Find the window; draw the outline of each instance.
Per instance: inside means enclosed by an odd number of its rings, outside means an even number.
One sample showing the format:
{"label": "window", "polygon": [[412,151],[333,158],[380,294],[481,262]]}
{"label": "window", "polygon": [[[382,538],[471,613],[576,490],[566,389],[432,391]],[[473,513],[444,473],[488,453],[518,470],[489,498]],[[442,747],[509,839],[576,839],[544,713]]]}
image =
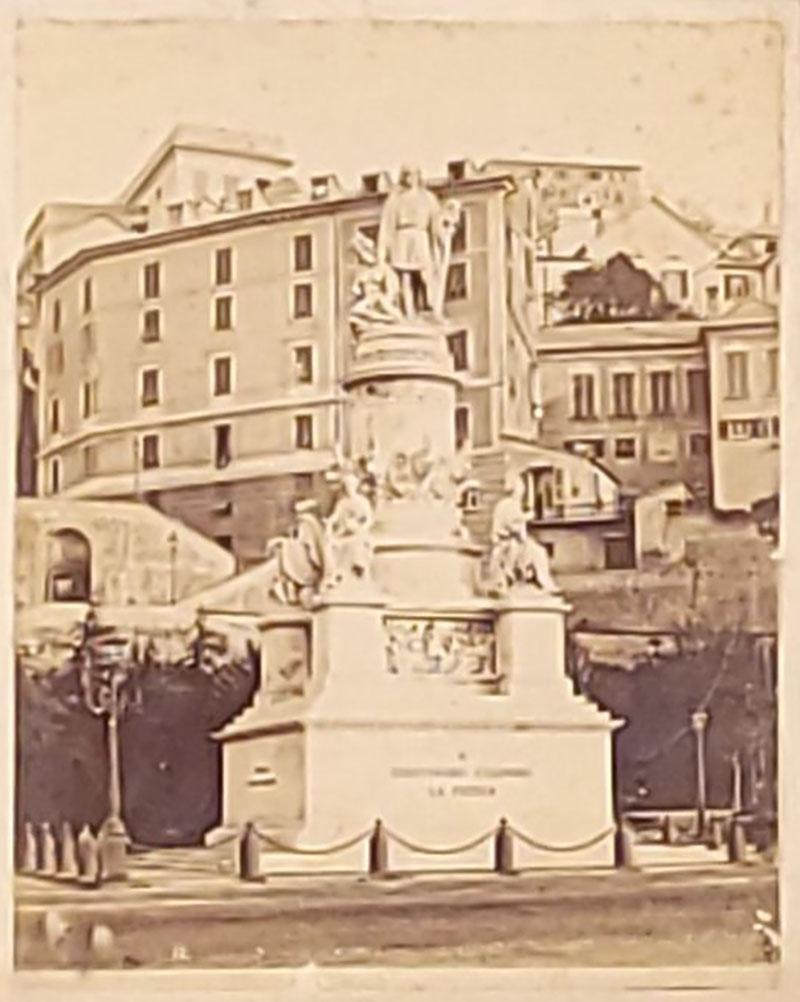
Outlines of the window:
{"label": "window", "polygon": [[461,371],[467,370],[469,366],[468,356],[467,335],[467,331],[459,331],[447,336],[448,347],[453,360],[455,371]]}
{"label": "window", "polygon": [[232,360],[231,356],[223,356],[213,359],[213,392],[214,396],[220,396],[232,394]]}
{"label": "window", "polygon": [[158,298],[160,295],[160,264],[157,262],[152,262],[145,265],[143,270],[144,292],[144,298],[149,299]]}
{"label": "window", "polygon": [[140,401],[142,406],[149,406],[158,404],[160,399],[160,370],[156,368],[148,368],[141,371],[141,392]]}
{"label": "window", "polygon": [[81,329],[81,352],[84,357],[91,355],[95,350],[95,341],[93,328],[90,324],[86,324]]}
{"label": "window", "polygon": [[673,414],[673,374],[669,371],[659,371],[650,373],[650,392],[651,416],[668,416]]}
{"label": "window", "polygon": [[446,284],[445,297],[447,301],[462,300],[468,298],[467,269],[466,263],[462,262],[458,262],[450,265],[448,269]]}
{"label": "window", "polygon": [[179,203],[168,206],[168,220],[171,225],[180,225],[183,220],[183,205]]}
{"label": "window", "polygon": [[144,470],[158,468],[161,464],[160,455],[160,439],[158,434],[153,433],[149,433],[142,436],[141,443],[142,467]]}
{"label": "window", "polygon": [[97,447],[92,444],[84,446],[82,451],[83,461],[83,470],[85,476],[91,476],[95,474],[97,469]]}
{"label": "window", "polygon": [[709,452],[709,437],[707,433],[701,432],[694,432],[689,434],[688,440],[689,448],[689,455],[693,457],[700,457],[707,456]]}
{"label": "window", "polygon": [[456,406],[454,420],[455,440],[456,448],[461,448],[470,441],[471,435],[471,417],[469,405],[462,404]]}
{"label": "window", "polygon": [[232,434],[232,428],[230,424],[222,424],[214,426],[214,461],[216,468],[220,469],[225,467],[230,463],[232,456],[231,442]]}
{"label": "window", "polygon": [[581,455],[588,456],[592,458],[602,458],[605,452],[605,443],[603,439],[577,439],[564,441],[564,448],[577,455]]}
{"label": "window", "polygon": [[293,316],[298,319],[311,317],[313,312],[312,291],[312,287],[310,283],[297,284],[293,288]]}
{"label": "window", "polygon": [[749,277],[745,275],[730,274],[724,276],[724,295],[726,299],[736,299],[745,298],[750,295],[750,282]]}
{"label": "window", "polygon": [[370,193],[378,193],[380,186],[380,175],[374,173],[372,174],[368,174],[362,175],[362,186],[364,191]]}
{"label": "window", "polygon": [[61,459],[55,456],[50,463],[50,493],[55,494],[59,492],[61,488]]}
{"label": "window", "polygon": [[52,397],[49,402],[49,430],[51,434],[58,434],[61,430],[61,405],[59,397]]}
{"label": "window", "polygon": [[749,360],[747,351],[730,351],[725,353],[726,395],[727,399],[746,399],[749,394],[749,371]]}
{"label": "window", "polygon": [[253,203],[253,193],[251,189],[237,191],[236,202],[237,200],[237,208],[242,211],[251,210]]}
{"label": "window", "polygon": [[779,348],[769,348],[766,352],[767,378],[767,396],[773,396],[777,395],[779,387]]}
{"label": "window", "polygon": [[602,179],[602,171],[595,169],[586,171],[586,175],[589,180],[593,180],[597,181]]}
{"label": "window", "polygon": [[479,488],[475,487],[469,487],[462,494],[460,500],[460,506],[464,512],[474,512],[480,510],[480,501],[481,497]]}
{"label": "window", "polygon": [[292,352],[294,375],[295,382],[299,384],[311,384],[313,381],[313,349],[310,345],[294,346]]}
{"label": "window", "polygon": [[595,415],[595,397],[594,388],[595,382],[593,374],[580,374],[572,376],[572,418],[577,420],[586,419],[593,419]]}
{"label": "window", "polygon": [[753,438],[765,438],[769,437],[770,431],[769,421],[766,419],[755,419],[751,421],[751,434]]}
{"label": "window", "polygon": [[636,440],[632,437],[621,437],[614,440],[614,454],[617,459],[633,459],[636,455]]}
{"label": "window", "polygon": [[460,212],[457,225],[453,235],[451,247],[452,252],[456,254],[464,253],[467,248],[467,218],[466,211],[462,208]]}
{"label": "window", "polygon": [[294,447],[297,449],[311,449],[314,447],[313,436],[313,423],[311,415],[296,415],[294,418]]}
{"label": "window", "polygon": [[661,275],[661,279],[665,294],[669,302],[676,303],[686,300],[689,296],[689,278],[688,271],[683,268],[670,268],[662,271]]}
{"label": "window", "polygon": [[708,412],[707,374],[705,369],[691,369],[686,371],[687,401],[687,409],[689,414],[695,416],[705,416]]}
{"label": "window", "polygon": [[635,406],[634,402],[635,390],[635,375],[631,373],[614,373],[612,378],[613,410],[614,417],[620,417],[629,418],[635,416]]}
{"label": "window", "polygon": [[771,433],[773,437],[778,438],[780,433],[780,420],[778,416],[772,417],[770,422],[771,426]]}
{"label": "window", "polygon": [[464,179],[466,170],[466,161],[462,160],[448,161],[447,168],[448,178],[453,181],[459,181]]}
{"label": "window", "polygon": [[231,283],[232,279],[232,252],[230,248],[222,248],[216,250],[215,257],[215,285],[227,285]]}
{"label": "window", "polygon": [[60,342],[50,345],[47,351],[47,369],[54,375],[61,375],[64,370],[64,347],[63,342],[59,341]]}
{"label": "window", "polygon": [[719,290],[717,286],[708,286],[705,288],[706,308],[708,314],[712,315],[717,313],[719,306]]}
{"label": "window", "polygon": [[357,231],[373,244],[377,245],[379,230],[379,224],[367,224],[365,225],[361,225],[357,227]]}
{"label": "window", "polygon": [[160,314],[160,310],[156,308],[152,308],[145,311],[143,315],[143,323],[142,340],[149,343],[159,341],[161,335]]}
{"label": "window", "polygon": [[97,379],[81,382],[81,414],[83,418],[89,418],[97,412],[97,404],[98,388]]}
{"label": "window", "polygon": [[56,334],[60,332],[61,324],[61,301],[58,299],[54,299],[52,307],[52,331]]}
{"label": "window", "polygon": [[310,271],[313,266],[313,244],[311,235],[305,234],[306,235],[295,236],[293,242],[293,271],[300,272]]}
{"label": "window", "polygon": [[746,440],[752,438],[752,422],[748,420],[732,420],[728,421],[720,421],[719,426],[719,435],[721,439],[730,440]]}
{"label": "window", "polygon": [[82,313],[89,313],[92,309],[93,291],[91,278],[87,278],[83,281],[82,292]]}
{"label": "window", "polygon": [[228,295],[216,297],[214,301],[214,325],[216,330],[230,330],[232,327],[232,296]]}
{"label": "window", "polygon": [[311,196],[312,200],[327,198],[330,191],[330,178],[327,174],[320,176],[314,176],[310,178]]}

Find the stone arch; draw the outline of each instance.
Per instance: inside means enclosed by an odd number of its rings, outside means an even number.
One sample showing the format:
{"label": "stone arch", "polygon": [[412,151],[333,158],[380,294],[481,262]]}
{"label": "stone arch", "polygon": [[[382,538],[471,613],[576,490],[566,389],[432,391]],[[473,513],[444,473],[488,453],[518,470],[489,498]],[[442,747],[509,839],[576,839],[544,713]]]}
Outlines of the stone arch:
{"label": "stone arch", "polygon": [[46,590],[45,600],[49,602],[65,601],[86,602],[90,600],[92,563],[91,545],[87,537],[77,529],[65,528],[51,532],[48,538],[47,569],[45,586]]}

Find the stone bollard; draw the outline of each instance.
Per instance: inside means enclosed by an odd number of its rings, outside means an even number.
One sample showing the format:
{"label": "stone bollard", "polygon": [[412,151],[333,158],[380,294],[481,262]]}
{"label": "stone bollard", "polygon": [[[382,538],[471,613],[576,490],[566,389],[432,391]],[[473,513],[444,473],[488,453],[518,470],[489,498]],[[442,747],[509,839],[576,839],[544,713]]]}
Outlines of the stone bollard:
{"label": "stone bollard", "polygon": [[41,850],[40,867],[40,875],[52,877],[56,875],[58,869],[56,840],[49,821],[41,824],[40,833],[40,846]]}
{"label": "stone bollard", "polygon": [[662,826],[662,834],[664,845],[675,845],[678,840],[678,828],[674,817],[669,813],[664,815]]}
{"label": "stone bollard", "polygon": [[61,829],[58,875],[64,880],[75,880],[78,876],[78,865],[74,832],[72,826],[68,821],[63,821]]}
{"label": "stone bollard", "polygon": [[615,835],[615,867],[622,869],[629,869],[634,868],[634,833],[630,824],[623,818],[618,823]]}
{"label": "stone bollard", "polygon": [[734,817],[730,822],[728,836],[727,849],[728,861],[732,863],[740,863],[745,862],[747,853],[747,843],[745,830],[741,821]]}
{"label": "stone bollard", "polygon": [[255,826],[252,822],[246,822],[238,841],[238,876],[245,881],[259,881],[264,879],[261,873],[260,863],[261,849]]}
{"label": "stone bollard", "polygon": [[84,824],[77,838],[78,876],[79,883],[85,887],[97,887],[100,883],[101,876],[99,852],[97,841],[88,824]]}
{"label": "stone bollard", "polygon": [[98,844],[102,881],[117,881],[127,879],[127,837],[124,828],[118,819],[110,818],[104,824],[99,833]]}
{"label": "stone bollard", "polygon": [[504,816],[499,822],[494,839],[494,870],[498,875],[514,875],[513,854],[513,839],[509,829],[507,820]]}
{"label": "stone bollard", "polygon": [[722,818],[711,818],[708,824],[706,840],[706,846],[710,849],[717,849],[721,848],[724,842],[723,823]]}
{"label": "stone bollard", "polygon": [[38,850],[36,834],[34,825],[30,822],[25,822],[23,833],[23,849],[22,856],[21,871],[26,874],[36,874],[38,867]]}
{"label": "stone bollard", "polygon": [[373,830],[370,836],[368,846],[368,871],[370,876],[377,878],[385,877],[388,873],[388,842],[385,829],[381,820],[376,818]]}

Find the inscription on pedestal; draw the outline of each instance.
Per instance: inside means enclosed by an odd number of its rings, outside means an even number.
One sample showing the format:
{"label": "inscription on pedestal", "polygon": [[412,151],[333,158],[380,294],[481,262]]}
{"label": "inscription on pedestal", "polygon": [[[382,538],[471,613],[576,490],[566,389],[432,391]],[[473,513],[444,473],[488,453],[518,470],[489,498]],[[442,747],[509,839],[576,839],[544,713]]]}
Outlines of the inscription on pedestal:
{"label": "inscription on pedestal", "polygon": [[424,780],[424,789],[428,796],[436,798],[445,797],[494,797],[497,792],[497,787],[493,781],[530,778],[531,772],[530,768],[519,766],[504,766],[448,767],[415,766],[407,767],[397,766],[390,769],[390,778],[401,780]]}

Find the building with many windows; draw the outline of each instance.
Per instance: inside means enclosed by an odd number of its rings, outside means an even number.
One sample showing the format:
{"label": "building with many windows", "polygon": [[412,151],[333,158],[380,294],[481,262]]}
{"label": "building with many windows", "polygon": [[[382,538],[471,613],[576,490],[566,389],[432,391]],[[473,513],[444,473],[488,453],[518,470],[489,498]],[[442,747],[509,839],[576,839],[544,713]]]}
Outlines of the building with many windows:
{"label": "building with many windows", "polygon": [[[346,405],[340,389],[354,342],[347,315],[359,264],[353,241],[374,240],[388,178],[380,173],[363,176],[358,190],[345,192],[333,176],[318,176],[301,188],[286,157],[224,130],[177,129],[110,206],[45,206],[30,227],[19,280],[33,315],[23,343],[39,371],[37,476],[39,494],[77,498],[141,498],[232,549],[242,565],[261,559],[268,539],[288,528],[297,498],[327,491],[323,474],[348,438]],[[542,461],[562,468],[566,508],[593,506],[599,491],[607,508],[616,508],[614,481],[589,461],[549,453],[536,443],[532,340],[509,320],[508,203],[516,188],[512,176],[455,161],[443,178],[428,183],[442,197],[459,199],[462,209],[446,286],[447,312],[455,327],[449,344],[462,386],[453,418],[457,440],[470,446],[484,489],[468,500],[474,530],[485,533],[492,504],[503,491],[509,471]]]}
{"label": "building with many windows", "polygon": [[[288,529],[297,499],[328,492],[324,473],[348,437],[347,404],[340,389],[354,344],[348,314],[359,267],[358,249],[376,238],[381,205],[391,181],[385,173],[367,173],[351,191],[329,174],[298,182],[292,161],[271,139],[179,126],[110,204],[46,204],[32,222],[19,275],[20,301],[18,336],[24,385],[19,434],[19,491],[72,498],[138,498],[181,520],[235,553],[240,567],[262,559],[268,539]],[[636,164],[492,161],[480,168],[459,159],[428,186],[462,206],[446,286],[450,354],[462,385],[453,419],[457,442],[469,446],[479,487],[465,498],[467,523],[477,540],[487,539],[492,508],[514,474],[524,475],[536,529],[552,551],[557,570],[629,564],[633,531],[625,496],[678,482],[723,508],[745,504],[748,498],[724,488],[713,464],[727,462],[729,437],[720,437],[731,401],[717,397],[719,364],[735,327],[723,315],[742,290],[727,281],[732,274],[760,275],[745,290],[777,295],[777,254],[765,231],[725,241],[680,219],[645,195]],[[646,267],[644,281],[681,301],[671,315],[633,319],[610,312],[602,323],[566,321],[553,310],[569,272],[592,267],[615,251]],[[705,285],[718,284],[719,322],[702,321],[695,276],[703,268]],[[762,325],[764,344],[778,344],[774,315]],[[669,273],[670,247],[690,272]],[[635,286],[643,276],[626,264]]]}

